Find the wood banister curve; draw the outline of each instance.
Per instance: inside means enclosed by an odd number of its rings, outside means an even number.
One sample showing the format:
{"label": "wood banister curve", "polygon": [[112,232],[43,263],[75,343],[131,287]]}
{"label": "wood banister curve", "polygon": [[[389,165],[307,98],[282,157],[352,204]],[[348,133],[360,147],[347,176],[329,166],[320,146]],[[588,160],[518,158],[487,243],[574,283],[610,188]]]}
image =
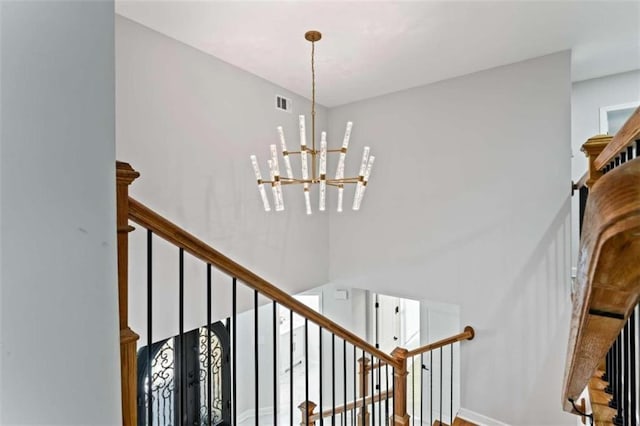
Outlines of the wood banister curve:
{"label": "wood banister curve", "polygon": [[638,107],[613,138],[602,151],[594,161],[594,165],[597,170],[601,170],[614,159],[621,151],[634,142],[634,140],[640,136],[640,107]]}
{"label": "wood banister curve", "polygon": [[247,286],[318,325],[355,346],[397,368],[401,367],[400,362],[391,356],[379,350],[356,335],[340,326],[326,317],[298,301],[290,295],[275,286],[227,257],[188,232],[174,224],[135,199],[129,197],[128,203],[130,220],[150,230],[156,235],[177,246],[199,259],[214,266],[230,276],[235,277]]}

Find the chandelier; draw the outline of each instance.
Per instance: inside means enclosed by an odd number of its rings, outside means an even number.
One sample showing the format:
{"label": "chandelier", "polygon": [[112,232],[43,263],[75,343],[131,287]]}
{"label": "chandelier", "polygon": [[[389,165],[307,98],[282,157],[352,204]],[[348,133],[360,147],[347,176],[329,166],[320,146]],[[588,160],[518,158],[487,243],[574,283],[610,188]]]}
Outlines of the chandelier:
{"label": "chandelier", "polygon": [[[307,144],[305,115],[299,115],[299,129],[300,151],[288,151],[282,126],[277,127],[281,150],[286,176],[281,176],[277,149],[275,144],[270,145],[270,158],[267,162],[269,171],[269,180],[263,180],[257,158],[254,154],[250,156],[258,187],[265,211],[271,210],[265,184],[270,185],[273,196],[275,211],[284,211],[283,185],[302,185],[306,210],[307,215],[312,214],[310,195],[310,187],[318,184],[319,192],[318,211],[324,211],[326,207],[327,186],[337,188],[338,194],[337,212],[342,212],[343,206],[344,189],[346,184],[356,184],[352,208],[359,211],[375,158],[370,152],[370,148],[365,145],[358,175],[354,177],[344,177],[345,160],[353,125],[352,121],[347,123],[341,148],[328,150],[326,132],[321,133],[320,149],[316,150],[315,128],[315,43],[321,39],[321,33],[317,31],[307,31],[304,38],[311,43],[312,97],[311,120],[311,148]],[[327,178],[327,156],[334,153],[339,154],[338,162],[334,179]],[[294,177],[290,159],[290,155],[300,155],[301,177]]]}

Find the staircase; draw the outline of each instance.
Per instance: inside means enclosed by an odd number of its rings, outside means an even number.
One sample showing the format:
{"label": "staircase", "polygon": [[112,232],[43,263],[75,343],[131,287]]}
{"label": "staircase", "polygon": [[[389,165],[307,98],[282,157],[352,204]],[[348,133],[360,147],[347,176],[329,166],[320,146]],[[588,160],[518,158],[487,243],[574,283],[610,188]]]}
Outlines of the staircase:
{"label": "staircase", "polygon": [[[574,187],[580,194],[580,247],[577,276],[572,296],[573,310],[563,392],[563,405],[566,410],[591,419],[597,425],[637,425],[640,421],[640,379],[638,375],[640,356],[639,318],[640,314],[640,269],[638,262],[640,250],[640,157],[640,109],[639,107],[615,136],[599,135],[588,140],[582,147],[589,159],[589,171]],[[585,404],[579,402],[586,391],[592,410],[591,414],[585,412]]]}
{"label": "staircase", "polygon": [[[178,424],[218,425],[263,424],[284,425],[375,425],[444,424],[454,419],[453,424],[471,424],[455,417],[453,383],[460,378],[453,359],[460,350],[460,342],[473,339],[475,330],[468,326],[459,334],[418,348],[397,348],[390,354],[381,351],[353,333],[295,299],[281,289],[240,265],[128,195],[128,188],[139,175],[129,164],[117,162],[117,191],[118,277],[120,316],[123,424],[128,426]],[[157,293],[168,291],[156,281],[159,268],[154,262],[157,245],[173,251],[176,271],[174,291],[177,301],[176,335],[170,339],[154,339],[158,320],[154,301],[168,296]],[[146,345],[139,341],[139,335],[131,329],[129,322],[129,261],[146,270],[146,282],[135,282],[130,285],[146,286],[147,306],[131,307],[147,314]],[[288,320],[290,325],[296,320],[305,324],[302,338],[304,361],[300,364],[294,362],[293,355],[296,343],[291,331],[285,357],[277,350],[280,323]],[[200,292],[199,300],[206,304],[206,323],[197,330],[185,330],[185,317],[193,307],[185,301],[185,295]],[[129,250],[129,234],[135,229],[130,222],[140,227],[134,232],[145,233],[146,247],[143,258],[132,259]],[[226,303],[230,314],[221,321],[214,317],[214,302],[220,304],[220,293],[230,296]],[[279,382],[280,366],[288,366],[288,387]],[[311,354],[308,347],[313,338],[320,344],[319,354]],[[294,381],[304,390],[294,393]],[[197,280],[193,278],[193,270],[199,271]],[[227,346],[217,344],[222,340],[228,340]]]}

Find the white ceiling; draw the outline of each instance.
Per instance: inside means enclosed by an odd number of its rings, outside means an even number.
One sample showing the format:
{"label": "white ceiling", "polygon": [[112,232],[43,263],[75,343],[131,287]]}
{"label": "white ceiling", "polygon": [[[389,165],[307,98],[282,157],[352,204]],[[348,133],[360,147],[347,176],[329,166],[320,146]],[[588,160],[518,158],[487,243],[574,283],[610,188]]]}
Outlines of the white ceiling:
{"label": "white ceiling", "polygon": [[116,12],[126,17],[208,53],[306,97],[310,97],[310,44],[302,38],[307,29],[319,29],[324,37],[316,46],[317,99],[324,106],[334,106],[515,62],[567,49],[573,49],[573,81],[581,80],[640,68],[640,1],[496,1],[284,1],[202,1],[116,0]]}

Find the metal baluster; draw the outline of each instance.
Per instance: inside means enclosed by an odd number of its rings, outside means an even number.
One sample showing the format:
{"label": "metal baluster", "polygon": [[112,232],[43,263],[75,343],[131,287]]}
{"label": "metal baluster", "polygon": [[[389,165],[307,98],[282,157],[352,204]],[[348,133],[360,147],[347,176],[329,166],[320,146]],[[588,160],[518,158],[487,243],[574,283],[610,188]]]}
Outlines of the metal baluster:
{"label": "metal baluster", "polygon": [[179,324],[180,360],[179,403],[179,424],[183,424],[185,420],[186,398],[186,364],[185,362],[186,356],[184,340],[184,249],[180,248],[179,251]]}
{"label": "metal baluster", "polygon": [[207,387],[207,417],[209,426],[213,426],[212,411],[212,342],[211,344],[212,334],[211,326],[212,320],[212,268],[211,264],[207,263],[207,377],[206,381]]}
{"label": "metal baluster", "polygon": [[615,167],[618,167],[620,164],[620,156],[617,156],[615,159]]}
{"label": "metal baluster", "polygon": [[232,405],[233,411],[232,415],[233,421],[233,425],[237,425],[237,359],[236,355],[237,351],[237,285],[237,280],[234,276],[232,279],[232,321],[233,325],[232,334],[233,332],[232,341]]}
{"label": "metal baluster", "polygon": [[321,413],[320,420],[320,426],[324,425],[324,416],[322,416],[323,410],[323,367],[322,369],[323,363],[323,351],[322,332],[322,328],[323,327],[319,326],[319,412]]}
{"label": "metal baluster", "polygon": [[454,344],[451,344],[450,347],[450,426],[453,422],[453,350]]}
{"label": "metal baluster", "polygon": [[415,425],[415,356],[411,356],[411,381],[412,401],[412,425]]}
{"label": "metal baluster", "polygon": [[634,158],[633,153],[633,148],[631,145],[627,147],[627,160],[629,161],[633,159]]}
{"label": "metal baluster", "polygon": [[[381,398],[382,394],[381,372],[382,368],[382,362],[379,358],[378,363],[378,379],[377,383],[378,383],[377,387],[378,393]],[[378,401],[378,407],[379,413],[378,420],[379,426],[382,424],[382,402],[380,398]]]}
{"label": "metal baluster", "polygon": [[374,399],[375,391],[375,385],[374,380],[375,376],[374,371],[375,359],[373,354],[371,354],[370,375],[371,373],[371,389],[370,393],[371,397],[371,425],[374,426],[375,424],[375,397]]}
{"label": "metal baluster", "polygon": [[636,145],[635,156],[638,157],[640,156],[640,139],[639,139],[635,141]]}
{"label": "metal baluster", "polygon": [[277,351],[278,323],[277,306],[277,302],[273,300],[273,390],[274,422],[274,426],[278,424],[277,420],[278,408],[277,399],[278,392],[277,355]]}
{"label": "metal baluster", "polygon": [[332,418],[331,422],[332,426],[335,426],[335,407],[336,409],[335,402],[336,397],[335,388],[335,368],[336,370],[335,361],[335,336],[336,335],[332,334]]}
{"label": "metal baluster", "polygon": [[152,337],[152,284],[152,238],[153,234],[151,230],[147,230],[147,384],[147,425],[152,426],[153,424],[153,407],[152,403],[153,395],[152,364],[152,346],[153,342]]}
{"label": "metal baluster", "polygon": [[580,233],[582,230],[583,222],[589,191],[587,187],[583,186],[579,191],[579,227]]}
{"label": "metal baluster", "polygon": [[617,425],[621,423],[620,411],[622,411],[622,407],[620,403],[620,395],[621,391],[620,384],[620,377],[622,373],[621,369],[622,365],[621,358],[621,342],[620,335],[617,336],[614,346],[614,375],[612,379],[612,385],[613,395],[612,399],[609,404],[611,408],[615,408],[617,412],[616,416],[612,419],[613,423]]}
{"label": "metal baluster", "polygon": [[342,426],[346,426],[347,418],[346,419],[347,396],[347,361],[346,352],[347,348],[346,344],[346,340],[343,339],[343,399],[344,409],[343,414],[341,418],[342,420]]}
{"label": "metal baluster", "polygon": [[442,347],[439,348],[440,362],[440,412],[439,410],[440,418],[440,422],[442,425],[443,398],[443,391],[442,393],[443,385],[443,358]]}
{"label": "metal baluster", "polygon": [[356,370],[357,358],[356,351],[356,347],[357,346],[353,345],[353,397],[354,407],[352,411],[352,425],[356,425],[357,415],[357,411],[355,406],[357,399],[357,395],[356,391],[357,387],[357,381],[356,377],[357,375]]}
{"label": "metal baluster", "polygon": [[638,397],[637,392],[638,386],[636,372],[636,352],[637,348],[636,343],[636,313],[634,308],[630,317],[629,340],[630,366],[630,371],[629,376],[631,380],[630,393],[630,426],[636,426],[637,422],[637,405]]}
{"label": "metal baluster", "polygon": [[422,423],[424,419],[423,412],[424,388],[424,384],[423,386],[424,380],[423,373],[425,369],[423,353],[421,353],[420,356],[420,392],[421,390],[420,399],[420,422]]}
{"label": "metal baluster", "polygon": [[620,153],[620,158],[621,156],[620,163],[620,164],[624,164],[626,161],[626,151],[624,151]]}
{"label": "metal baluster", "polygon": [[308,320],[309,319],[305,318],[304,328],[305,332],[305,340],[304,338],[305,346],[305,405],[305,425],[309,425],[309,374],[308,343]]}
{"label": "metal baluster", "polygon": [[388,426],[389,422],[389,399],[388,392],[389,388],[388,384],[389,378],[389,371],[388,364],[385,364],[385,392],[387,392],[387,396],[385,399],[385,425],[387,425]]}
{"label": "metal baluster", "polygon": [[623,398],[622,402],[623,408],[623,422],[625,425],[629,425],[630,414],[629,411],[629,381],[630,377],[629,352],[629,333],[630,321],[627,321],[624,328],[623,345],[624,345],[623,368]]}
{"label": "metal baluster", "polygon": [[609,165],[610,165],[610,170],[612,170],[615,166],[615,161],[612,160]]}
{"label": "metal baluster", "polygon": [[429,391],[430,397],[430,421],[429,425],[433,425],[433,351],[430,351],[430,370],[429,368],[430,374],[429,373],[430,379],[430,393]]}
{"label": "metal baluster", "polygon": [[290,384],[289,388],[290,394],[290,407],[289,411],[290,421],[290,426],[293,426],[293,385],[294,381],[293,368],[294,368],[293,361],[294,346],[293,335],[293,312],[294,311],[290,310],[289,327],[290,325],[290,348],[289,355],[290,355],[289,359],[290,367],[289,365]]}
{"label": "metal baluster", "polygon": [[259,342],[258,335],[259,337],[258,324],[258,291],[254,289],[254,377],[254,393],[255,409],[254,414],[255,426],[259,426],[259,357]]}
{"label": "metal baluster", "polygon": [[367,417],[365,414],[367,409],[366,400],[366,390],[365,392],[366,386],[366,357],[364,349],[362,351],[362,361],[361,365],[362,373],[362,391],[363,389],[362,396],[362,423],[364,426]]}
{"label": "metal baluster", "polygon": [[392,397],[393,401],[392,406],[392,419],[391,423],[395,425],[395,419],[396,415],[395,408],[395,381],[396,383],[395,376],[395,367],[392,367]]}

